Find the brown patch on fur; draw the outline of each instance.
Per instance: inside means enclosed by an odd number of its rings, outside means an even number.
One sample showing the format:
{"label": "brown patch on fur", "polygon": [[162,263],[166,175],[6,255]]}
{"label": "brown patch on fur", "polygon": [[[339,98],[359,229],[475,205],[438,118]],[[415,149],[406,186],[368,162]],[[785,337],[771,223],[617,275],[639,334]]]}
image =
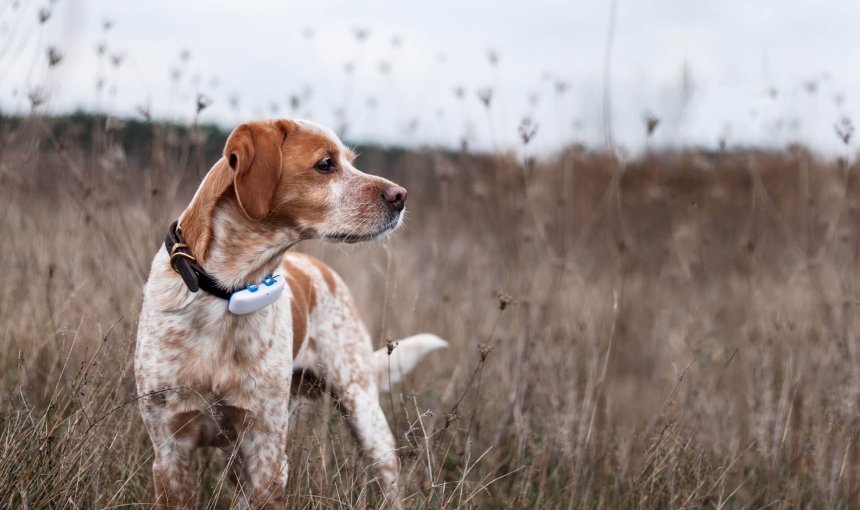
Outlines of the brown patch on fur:
{"label": "brown patch on fur", "polygon": [[216,204],[230,188],[233,183],[233,174],[223,157],[212,168],[204,180],[191,203],[181,216],[179,224],[182,236],[189,246],[190,250],[201,264],[205,261],[212,238],[213,232],[213,214]]}
{"label": "brown patch on fur", "polygon": [[338,146],[326,136],[315,131],[303,128],[298,124],[292,123],[283,150],[282,177],[276,197],[275,216],[286,224],[294,226],[312,226],[321,223],[329,212],[328,184],[330,180],[340,178],[342,174],[339,170],[331,174],[322,174],[315,169],[316,164],[326,156],[338,161],[340,156]]}
{"label": "brown patch on fur", "polygon": [[295,296],[291,303],[293,338],[293,359],[296,358],[304,342],[307,330],[308,317],[302,307],[306,303],[299,303]]}
{"label": "brown patch on fur", "polygon": [[328,265],[316,258],[308,255],[306,257],[311,264],[320,271],[329,290],[333,294],[335,294],[336,288],[336,280],[334,272]]}
{"label": "brown patch on fur", "polygon": [[290,288],[292,296],[291,303],[293,338],[293,359],[297,356],[305,340],[309,317],[316,305],[317,299],[315,286],[310,276],[288,261],[284,260],[282,264],[286,277],[286,281]]}
{"label": "brown patch on fur", "polygon": [[162,341],[166,347],[173,350],[185,348],[185,343],[184,341],[187,335],[187,332],[178,330],[169,326],[165,331],[162,337]]}
{"label": "brown patch on fur", "polygon": [[229,441],[235,441],[246,430],[253,426],[258,430],[262,430],[267,431],[268,429],[260,427],[258,422],[254,421],[250,413],[243,409],[231,406],[218,406],[218,423],[222,430],[229,430],[232,435]]}
{"label": "brown patch on fur", "polygon": [[215,422],[199,411],[190,411],[174,415],[169,422],[168,426],[175,439],[188,441],[197,446],[207,446],[212,443],[213,439],[217,434],[217,427]]}
{"label": "brown patch on fur", "polygon": [[288,121],[273,121],[271,122],[257,122],[242,124],[233,131],[226,143],[224,154],[230,168],[235,172],[234,185],[237,197],[242,208],[249,217],[262,221],[269,213],[281,176],[281,169],[283,165],[282,146],[286,138],[289,127],[292,123]]}
{"label": "brown patch on fur", "polygon": [[253,422],[245,410],[231,406],[213,406],[211,416],[200,411],[190,411],[176,414],[170,419],[168,426],[175,439],[189,441],[196,447],[205,447],[210,446],[225,447],[235,442],[244,430],[252,426]]}

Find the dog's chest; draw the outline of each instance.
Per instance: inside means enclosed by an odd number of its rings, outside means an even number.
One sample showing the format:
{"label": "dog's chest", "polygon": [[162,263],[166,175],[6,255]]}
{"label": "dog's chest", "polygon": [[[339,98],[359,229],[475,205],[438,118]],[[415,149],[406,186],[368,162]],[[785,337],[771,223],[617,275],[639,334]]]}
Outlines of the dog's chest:
{"label": "dog's chest", "polygon": [[145,378],[161,387],[186,388],[197,395],[215,399],[225,399],[236,404],[268,394],[277,395],[283,392],[284,385],[288,386],[292,371],[292,332],[289,313],[282,313],[283,304],[279,302],[255,313],[244,316],[235,316],[226,311],[223,301],[202,296],[180,313],[161,316],[158,325],[139,350],[139,366],[147,373]]}

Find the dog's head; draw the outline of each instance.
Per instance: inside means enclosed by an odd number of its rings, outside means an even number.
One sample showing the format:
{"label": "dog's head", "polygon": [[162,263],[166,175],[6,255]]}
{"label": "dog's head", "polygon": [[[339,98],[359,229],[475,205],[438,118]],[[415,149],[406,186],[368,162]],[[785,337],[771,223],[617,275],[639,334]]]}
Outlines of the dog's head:
{"label": "dog's head", "polygon": [[353,165],[356,156],[331,130],[308,121],[298,120],[269,120],[249,122],[238,126],[227,139],[223,157],[213,168],[204,180],[191,204],[180,220],[183,232],[200,261],[206,258],[212,234],[212,213],[220,199],[234,197],[246,219],[260,226],[290,229],[301,239],[319,238],[340,242],[356,242],[374,239],[394,230],[401,224],[405,209],[406,190],[383,178],[362,173]]}
{"label": "dog's head", "polygon": [[331,130],[307,121],[277,120],[251,122],[238,126],[227,140],[224,157],[232,173],[233,187],[242,210],[253,220],[283,224],[297,229],[307,238],[317,237],[334,241],[356,242],[376,238],[393,230],[401,224],[407,190],[385,179],[363,173],[354,166],[355,155]]}

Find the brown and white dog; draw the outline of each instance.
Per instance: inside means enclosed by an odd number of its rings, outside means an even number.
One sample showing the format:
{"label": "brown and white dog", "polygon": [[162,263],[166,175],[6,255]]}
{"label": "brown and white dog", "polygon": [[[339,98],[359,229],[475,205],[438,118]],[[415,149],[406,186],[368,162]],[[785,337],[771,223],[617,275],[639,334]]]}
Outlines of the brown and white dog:
{"label": "brown and white dog", "polygon": [[156,253],[145,289],[135,356],[135,372],[141,412],[154,447],[153,471],[156,502],[160,507],[187,508],[193,503],[195,476],[195,448],[214,446],[229,460],[230,471],[245,506],[283,508],[288,469],[285,448],[289,414],[288,404],[294,371],[312,372],[338,400],[390,506],[399,507],[395,441],[379,403],[379,393],[412,369],[424,354],[447,344],[431,334],[416,335],[400,342],[390,354],[386,348],[373,352],[370,335],[358,315],[345,283],[328,267],[314,257],[286,251],[301,240],[313,238],[349,242],[374,239],[396,229],[402,223],[406,190],[383,178],[365,174],[353,166],[355,155],[328,129],[305,120],[276,120],[246,123],[235,129],[228,139],[223,157],[212,167],[178,221],[187,254],[224,289],[240,288],[269,274],[282,274],[288,284],[280,300],[246,316],[229,313],[226,300],[203,291],[191,292],[163,247]]}

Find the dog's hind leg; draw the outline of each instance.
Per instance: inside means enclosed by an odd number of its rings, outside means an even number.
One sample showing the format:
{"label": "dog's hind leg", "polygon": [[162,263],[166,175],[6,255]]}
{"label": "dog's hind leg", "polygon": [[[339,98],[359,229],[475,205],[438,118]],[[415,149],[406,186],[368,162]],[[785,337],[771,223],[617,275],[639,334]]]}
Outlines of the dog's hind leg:
{"label": "dog's hind leg", "polygon": [[394,438],[379,401],[379,395],[375,383],[369,386],[358,384],[351,384],[335,390],[339,403],[361,448],[363,454],[383,493],[390,508],[400,508],[400,496],[398,488],[399,463],[396,455]]}
{"label": "dog's hind leg", "polygon": [[338,338],[337,334],[318,336],[316,344],[320,360],[324,360],[321,369],[323,384],[336,400],[340,409],[345,415],[358,442],[369,468],[384,495],[386,508],[401,508],[398,484],[399,463],[397,458],[395,440],[380,404],[376,370],[373,364],[370,338],[363,325],[356,318],[348,317],[330,331],[344,335]]}

